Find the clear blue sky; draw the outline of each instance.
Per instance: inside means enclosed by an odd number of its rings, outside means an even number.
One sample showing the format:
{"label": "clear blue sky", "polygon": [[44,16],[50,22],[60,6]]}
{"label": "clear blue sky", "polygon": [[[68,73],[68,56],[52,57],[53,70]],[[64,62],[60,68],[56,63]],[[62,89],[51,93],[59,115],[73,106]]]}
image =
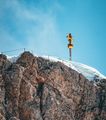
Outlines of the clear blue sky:
{"label": "clear blue sky", "polygon": [[[0,0],[0,51],[4,51],[9,50],[21,48],[26,48],[30,50],[33,50],[34,53],[41,55],[47,55],[56,56],[63,59],[69,59],[67,45],[68,42],[66,38],[66,33],[71,32],[73,36],[74,40],[73,57],[73,61],[75,61],[83,63],[91,66],[96,68],[97,69],[106,76],[106,0]],[[9,55],[14,55],[19,53],[6,53]]]}

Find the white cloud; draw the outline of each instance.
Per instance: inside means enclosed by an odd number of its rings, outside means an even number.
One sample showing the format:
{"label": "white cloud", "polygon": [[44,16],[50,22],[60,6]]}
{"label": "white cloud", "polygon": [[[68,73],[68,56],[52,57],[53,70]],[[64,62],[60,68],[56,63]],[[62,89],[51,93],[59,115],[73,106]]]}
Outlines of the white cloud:
{"label": "white cloud", "polygon": [[[56,17],[55,15],[56,13],[52,13],[56,10],[56,8],[58,13],[58,10],[61,10],[61,5],[55,1],[51,8],[49,7],[47,11],[46,12],[42,9],[34,6],[30,7],[31,8],[26,7],[26,5],[22,3],[17,0],[12,0],[11,2],[8,0],[5,3],[5,5],[2,10],[4,10],[8,8],[12,9],[11,10],[14,14],[11,19],[15,20],[14,21],[13,25],[15,25],[17,30],[16,31],[23,33],[24,37],[25,44],[22,44],[20,40],[17,43],[17,39],[15,35],[11,36],[11,33],[7,31],[3,31],[6,37],[6,39],[4,36],[4,41],[10,41],[10,38],[12,38],[11,46],[13,44],[17,47],[21,46],[22,47],[26,47],[33,50],[37,51],[43,51],[44,53],[51,52],[49,51],[50,49],[52,54],[53,50],[54,49],[50,48],[56,44],[61,44],[60,41],[60,37],[58,29],[58,26],[56,22]],[[4,44],[4,43],[2,40],[2,44]],[[9,46],[8,49],[11,49]],[[1,14],[1,10],[0,12]]]}

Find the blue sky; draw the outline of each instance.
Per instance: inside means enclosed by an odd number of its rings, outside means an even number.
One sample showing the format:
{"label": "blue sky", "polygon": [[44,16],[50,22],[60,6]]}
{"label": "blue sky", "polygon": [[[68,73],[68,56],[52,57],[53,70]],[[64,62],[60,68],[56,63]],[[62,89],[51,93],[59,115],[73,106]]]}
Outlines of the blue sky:
{"label": "blue sky", "polygon": [[[69,59],[69,54],[68,54],[66,34],[70,32],[72,33],[74,40],[73,56],[72,57],[73,61],[75,61],[83,63],[91,66],[96,68],[97,69],[106,76],[106,0],[67,0],[69,1],[63,0],[0,0],[0,51],[6,51],[14,49],[25,48],[28,50],[32,50],[35,53],[39,55],[47,55],[56,56],[63,59]],[[9,55],[15,55],[22,51],[17,51],[19,52],[6,53]]]}

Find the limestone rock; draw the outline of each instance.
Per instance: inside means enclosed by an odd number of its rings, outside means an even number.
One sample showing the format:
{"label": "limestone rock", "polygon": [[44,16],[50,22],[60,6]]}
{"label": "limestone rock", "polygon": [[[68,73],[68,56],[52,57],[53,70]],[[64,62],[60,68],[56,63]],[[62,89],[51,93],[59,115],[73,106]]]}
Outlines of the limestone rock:
{"label": "limestone rock", "polygon": [[81,74],[66,66],[60,62],[52,62],[48,60],[46,60],[40,57],[35,57],[29,52],[24,52],[18,59],[15,63],[11,63],[6,57],[5,55],[0,55],[0,120],[106,120],[106,80],[104,79],[99,82],[96,86],[91,82],[88,80]]}

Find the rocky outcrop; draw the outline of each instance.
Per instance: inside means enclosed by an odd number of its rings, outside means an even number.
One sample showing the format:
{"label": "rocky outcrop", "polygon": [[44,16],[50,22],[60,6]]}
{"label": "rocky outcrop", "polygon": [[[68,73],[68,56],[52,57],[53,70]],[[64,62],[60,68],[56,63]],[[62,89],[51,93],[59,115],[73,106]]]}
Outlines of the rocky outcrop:
{"label": "rocky outcrop", "polygon": [[92,81],[87,80],[83,75],[66,66],[60,62],[52,62],[48,60],[46,60],[40,57],[35,57],[29,52],[24,52],[17,60],[15,63],[11,63],[6,57],[6,56],[1,54],[0,57],[0,120],[106,120],[106,81],[105,79],[101,80],[98,84],[95,85]]}

